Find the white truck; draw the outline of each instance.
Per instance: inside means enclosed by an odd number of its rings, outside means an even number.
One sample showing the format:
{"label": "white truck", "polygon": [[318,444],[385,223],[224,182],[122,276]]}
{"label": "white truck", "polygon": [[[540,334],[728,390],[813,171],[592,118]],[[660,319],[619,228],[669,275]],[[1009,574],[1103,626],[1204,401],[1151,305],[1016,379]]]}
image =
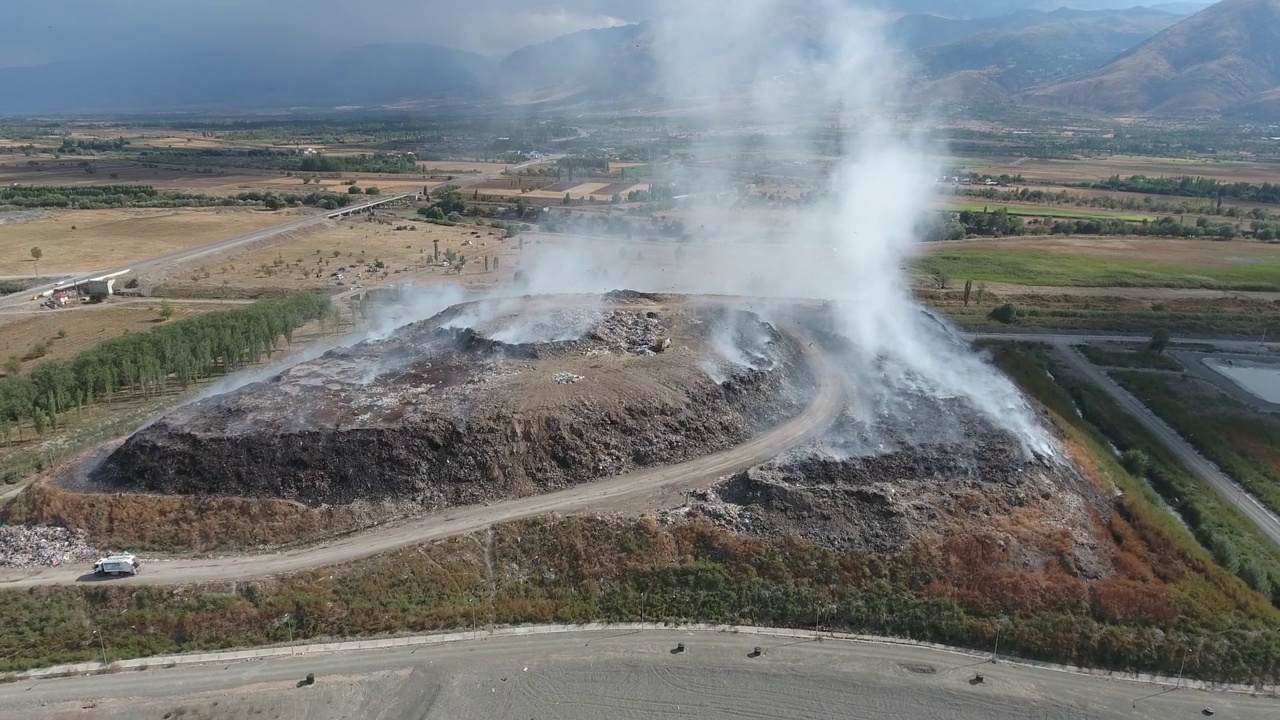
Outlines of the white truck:
{"label": "white truck", "polygon": [[102,558],[95,563],[93,570],[94,574],[99,576],[108,575],[135,575],[141,565],[133,554],[124,554]]}

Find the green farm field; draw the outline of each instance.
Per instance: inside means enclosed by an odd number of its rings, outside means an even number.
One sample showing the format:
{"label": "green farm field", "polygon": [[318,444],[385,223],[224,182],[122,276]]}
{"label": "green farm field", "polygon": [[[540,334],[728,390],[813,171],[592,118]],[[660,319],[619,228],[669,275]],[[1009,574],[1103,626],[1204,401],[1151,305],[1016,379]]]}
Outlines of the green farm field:
{"label": "green farm field", "polygon": [[1241,242],[1232,243],[1142,238],[1037,238],[938,244],[930,247],[916,263],[917,269],[930,274],[942,272],[954,279],[1036,286],[1143,287],[1194,288],[1243,291],[1280,291],[1280,246]]}
{"label": "green farm field", "polygon": [[1002,208],[1010,215],[1026,217],[1049,217],[1067,219],[1083,219],[1100,218],[1118,220],[1129,222],[1157,221],[1158,215],[1094,209],[1074,209],[1044,205],[1023,205],[971,202],[955,202],[948,205],[953,211],[980,211],[993,212]]}

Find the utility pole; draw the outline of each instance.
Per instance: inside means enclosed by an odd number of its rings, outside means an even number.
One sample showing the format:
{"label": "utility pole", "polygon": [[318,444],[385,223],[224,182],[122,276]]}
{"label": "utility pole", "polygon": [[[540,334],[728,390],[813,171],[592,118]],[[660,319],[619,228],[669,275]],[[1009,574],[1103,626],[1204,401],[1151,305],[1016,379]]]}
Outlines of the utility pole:
{"label": "utility pole", "polygon": [[1182,659],[1178,678],[1177,683],[1175,687],[1180,687],[1182,678],[1189,649],[1184,649],[1184,654]]}
{"label": "utility pole", "polygon": [[97,636],[99,640],[102,653],[103,663],[104,668],[109,665],[105,648],[105,643],[102,635],[100,631],[95,629],[92,633]]}
{"label": "utility pole", "polygon": [[997,661],[999,640],[1000,638],[1001,631],[998,627],[997,632],[994,648],[991,659],[991,663],[996,663]]}

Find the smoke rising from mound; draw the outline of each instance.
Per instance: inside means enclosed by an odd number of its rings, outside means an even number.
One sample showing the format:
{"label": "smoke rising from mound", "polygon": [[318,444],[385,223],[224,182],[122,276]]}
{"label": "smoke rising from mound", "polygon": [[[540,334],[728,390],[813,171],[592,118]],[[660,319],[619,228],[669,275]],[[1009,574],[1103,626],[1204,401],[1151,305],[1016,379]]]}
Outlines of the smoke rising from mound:
{"label": "smoke rising from mound", "polygon": [[875,413],[900,406],[903,394],[962,399],[998,426],[1012,432],[1029,452],[1053,453],[1029,406],[1012,383],[956,339],[942,322],[922,312],[910,295],[904,266],[913,251],[916,223],[930,207],[940,150],[926,143],[923,122],[894,113],[906,73],[866,13],[837,0],[712,0],[694,3],[668,1],[655,30],[655,52],[665,76],[669,103],[691,115],[701,158],[714,159],[685,169],[683,188],[732,188],[761,160],[811,158],[811,164],[830,163],[821,199],[804,211],[780,218],[734,207],[716,192],[691,192],[681,210],[692,244],[676,249],[667,262],[626,262],[629,250],[599,242],[539,250],[526,260],[532,292],[599,292],[616,286],[656,291],[831,299],[839,304],[838,331],[853,341],[847,364],[871,422]]}

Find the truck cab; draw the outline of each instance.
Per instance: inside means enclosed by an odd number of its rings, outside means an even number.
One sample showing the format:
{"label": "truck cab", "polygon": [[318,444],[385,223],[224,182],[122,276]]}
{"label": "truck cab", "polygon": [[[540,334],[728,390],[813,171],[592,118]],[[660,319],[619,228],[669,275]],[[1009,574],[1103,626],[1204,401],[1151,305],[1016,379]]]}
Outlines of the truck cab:
{"label": "truck cab", "polygon": [[102,558],[96,562],[93,568],[94,574],[99,576],[110,575],[135,575],[140,565],[136,557],[130,554],[116,555]]}

